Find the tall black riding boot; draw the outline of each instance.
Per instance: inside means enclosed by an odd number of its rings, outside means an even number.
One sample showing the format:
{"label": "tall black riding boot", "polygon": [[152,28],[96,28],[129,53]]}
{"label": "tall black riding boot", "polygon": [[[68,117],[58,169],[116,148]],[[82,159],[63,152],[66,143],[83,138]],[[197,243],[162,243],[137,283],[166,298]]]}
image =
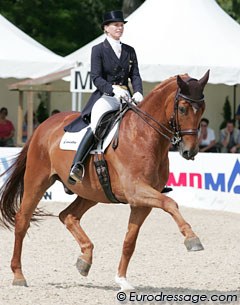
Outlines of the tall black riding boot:
{"label": "tall black riding boot", "polygon": [[68,181],[70,184],[74,184],[79,181],[82,181],[85,173],[84,162],[88,155],[94,144],[94,134],[91,128],[89,127],[86,132],[81,141],[73,161],[73,164],[70,173]]}

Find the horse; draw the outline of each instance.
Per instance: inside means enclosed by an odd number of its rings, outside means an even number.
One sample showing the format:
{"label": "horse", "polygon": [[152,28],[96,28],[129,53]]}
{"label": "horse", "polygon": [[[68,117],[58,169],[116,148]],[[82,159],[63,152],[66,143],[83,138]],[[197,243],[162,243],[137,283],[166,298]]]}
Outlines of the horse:
{"label": "horse", "polygon": [[[203,250],[203,245],[198,237],[180,213],[177,202],[162,192],[167,182],[169,174],[169,162],[168,155],[170,144],[174,144],[183,158],[192,160],[198,152],[198,128],[201,117],[205,109],[204,88],[208,81],[209,75],[209,69],[202,78],[198,80],[186,74],[173,76],[157,85],[136,107],[132,105],[123,117],[119,128],[118,145],[115,149],[110,144],[106,149],[105,154],[113,193],[119,202],[130,204],[130,213],[127,231],[123,244],[121,256],[115,280],[122,290],[134,289],[127,278],[127,269],[134,250],[140,228],[153,208],[159,208],[170,214],[178,226],[179,230],[185,238],[184,243],[188,251],[196,251]],[[11,266],[14,277],[12,285],[27,286],[27,282],[23,274],[21,260],[23,241],[31,222],[37,219],[39,215],[47,215],[37,206],[45,192],[56,180],[60,181],[70,190],[77,195],[76,199],[60,213],[58,217],[74,237],[80,247],[81,252],[76,264],[81,275],[87,276],[92,263],[93,249],[93,243],[84,231],[81,225],[81,218],[87,211],[98,203],[111,203],[105,194],[101,186],[94,167],[94,156],[90,155],[87,160],[85,168],[85,175],[83,181],[74,185],[68,184],[68,177],[75,151],[65,151],[59,148],[60,141],[64,133],[64,127],[75,119],[80,114],[75,112],[62,112],[49,118],[40,124],[7,171],[9,175],[1,190],[0,207],[0,225],[5,228],[15,228],[15,240]]]}

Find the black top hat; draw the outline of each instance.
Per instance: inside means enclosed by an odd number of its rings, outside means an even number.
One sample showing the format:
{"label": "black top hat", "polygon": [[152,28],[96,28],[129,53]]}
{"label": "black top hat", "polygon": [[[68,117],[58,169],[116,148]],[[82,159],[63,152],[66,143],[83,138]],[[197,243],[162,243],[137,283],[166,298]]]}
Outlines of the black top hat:
{"label": "black top hat", "polygon": [[112,22],[121,22],[126,23],[128,22],[124,20],[123,16],[123,12],[121,11],[112,11],[104,13],[103,17],[103,21],[101,26],[103,30],[104,26],[105,25],[106,25]]}

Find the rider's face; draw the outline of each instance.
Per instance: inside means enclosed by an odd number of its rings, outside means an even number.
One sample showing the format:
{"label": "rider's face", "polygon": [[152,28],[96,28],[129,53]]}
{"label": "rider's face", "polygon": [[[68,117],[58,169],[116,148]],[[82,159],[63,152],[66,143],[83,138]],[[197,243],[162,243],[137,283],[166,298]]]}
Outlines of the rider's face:
{"label": "rider's face", "polygon": [[123,33],[124,29],[124,23],[122,22],[113,22],[107,25],[105,25],[105,31],[107,34],[108,35],[112,38],[116,40],[119,40]]}

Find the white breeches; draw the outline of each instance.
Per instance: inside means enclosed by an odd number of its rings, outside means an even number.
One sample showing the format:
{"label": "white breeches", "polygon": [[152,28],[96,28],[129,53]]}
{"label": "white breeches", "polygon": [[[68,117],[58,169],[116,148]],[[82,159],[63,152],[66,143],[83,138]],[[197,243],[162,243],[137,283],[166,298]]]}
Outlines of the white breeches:
{"label": "white breeches", "polygon": [[94,133],[99,120],[102,116],[105,113],[112,110],[118,110],[120,106],[120,102],[117,98],[105,95],[104,95],[99,99],[97,100],[92,109],[91,114],[91,121],[90,125],[89,125]]}

